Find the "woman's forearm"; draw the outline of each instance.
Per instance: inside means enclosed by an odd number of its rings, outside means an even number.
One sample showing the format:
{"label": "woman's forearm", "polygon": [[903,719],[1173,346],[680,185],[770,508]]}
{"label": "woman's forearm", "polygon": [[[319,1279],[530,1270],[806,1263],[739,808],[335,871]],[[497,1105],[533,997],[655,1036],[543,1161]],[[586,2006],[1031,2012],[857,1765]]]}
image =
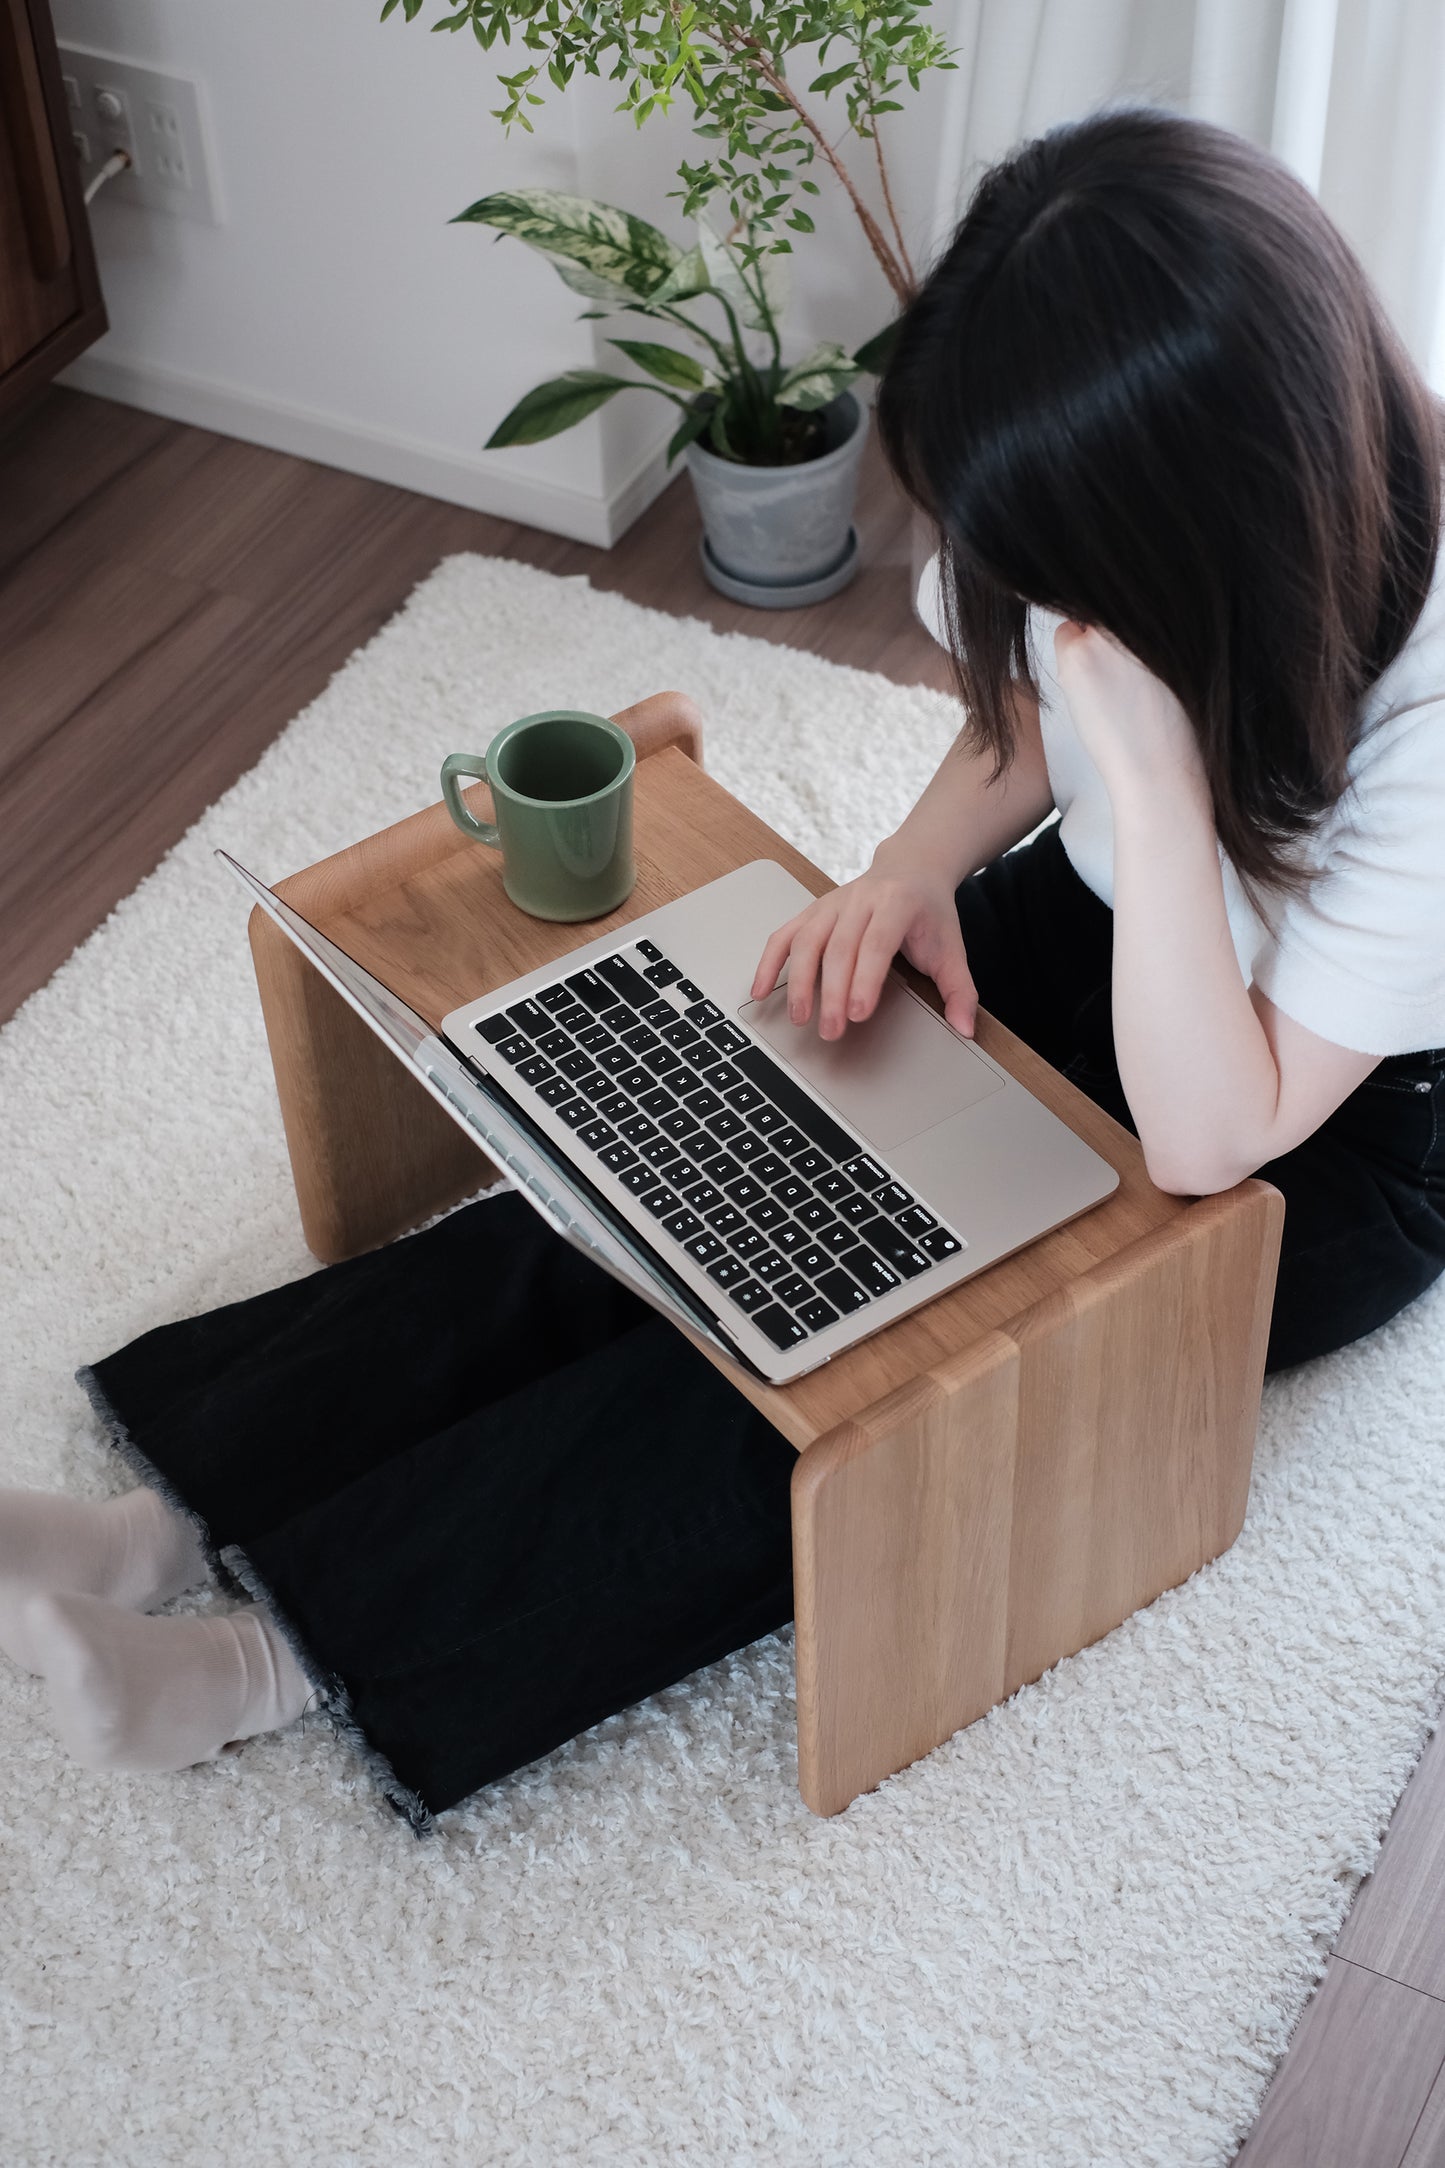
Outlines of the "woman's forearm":
{"label": "woman's forearm", "polygon": [[903,824],[879,846],[873,863],[886,866],[890,858],[938,869],[955,887],[968,875],[1022,839],[1048,815],[1054,803],[1045,762],[1036,700],[1020,690],[1015,696],[1018,721],[1015,759],[993,785],[988,780],[993,764],[991,756],[971,753],[960,742],[952,747]]}

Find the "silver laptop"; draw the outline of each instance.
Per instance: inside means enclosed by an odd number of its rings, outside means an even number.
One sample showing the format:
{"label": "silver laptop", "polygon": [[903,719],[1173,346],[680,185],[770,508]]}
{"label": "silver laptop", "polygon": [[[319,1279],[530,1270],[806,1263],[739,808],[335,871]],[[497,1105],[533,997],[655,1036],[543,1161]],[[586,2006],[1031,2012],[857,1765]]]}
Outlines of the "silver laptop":
{"label": "silver laptop", "polygon": [[750,985],[767,936],[813,898],[774,861],[757,860],[446,1015],[439,1033],[223,851],[218,853],[257,901],[484,1148],[507,1167],[530,1202],[595,1260],[755,1376],[785,1384],[1099,1202],[1119,1186],[1117,1172],[1030,1093],[890,974],[875,1017],[831,1043],[788,1021],[784,989],[754,1003]]}

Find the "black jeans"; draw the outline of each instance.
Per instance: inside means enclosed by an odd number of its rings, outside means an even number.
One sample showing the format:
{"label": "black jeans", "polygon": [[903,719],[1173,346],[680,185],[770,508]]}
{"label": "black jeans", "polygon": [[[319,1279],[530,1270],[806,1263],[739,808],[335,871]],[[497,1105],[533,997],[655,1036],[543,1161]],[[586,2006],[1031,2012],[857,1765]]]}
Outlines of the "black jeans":
{"label": "black jeans", "polygon": [[[791,1616],[790,1445],[670,1326],[552,1236],[517,1196],[471,1206],[417,1236],[236,1305],[160,1328],[82,1374],[119,1445],[146,1479],[192,1513],[221,1569],[270,1602],[335,1718],[369,1753],[393,1802],[420,1831],[435,1814],[605,1717],[781,1625]],[[1390,1317],[1445,1269],[1445,1052],[1387,1063],[1308,1143],[1262,1171],[1289,1200],[1268,1361],[1273,1369],[1343,1344]],[[1130,1127],[1113,1057],[1109,991],[1112,915],[1072,873],[1054,829],[965,882],[958,903],[982,1003]]]}

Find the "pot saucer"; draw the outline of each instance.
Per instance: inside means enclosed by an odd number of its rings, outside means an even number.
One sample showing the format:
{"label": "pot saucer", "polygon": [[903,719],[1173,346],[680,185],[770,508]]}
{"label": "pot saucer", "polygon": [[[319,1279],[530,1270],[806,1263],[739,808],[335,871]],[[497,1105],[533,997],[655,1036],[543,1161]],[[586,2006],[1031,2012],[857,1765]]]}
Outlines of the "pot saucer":
{"label": "pot saucer", "polygon": [[861,551],[856,528],[850,527],[847,545],[843,556],[831,570],[811,580],[793,583],[773,583],[744,580],[724,570],[713,557],[705,533],[700,539],[699,552],[705,577],[716,590],[739,603],[759,608],[788,609],[820,602],[840,592],[855,577],[861,562]]}

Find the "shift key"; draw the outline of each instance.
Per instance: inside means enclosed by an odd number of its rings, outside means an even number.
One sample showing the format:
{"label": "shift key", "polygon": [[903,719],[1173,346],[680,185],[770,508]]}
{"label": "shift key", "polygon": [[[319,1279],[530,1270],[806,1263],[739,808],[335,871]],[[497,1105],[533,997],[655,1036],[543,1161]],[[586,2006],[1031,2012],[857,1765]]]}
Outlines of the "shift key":
{"label": "shift key", "polygon": [[905,1278],[911,1278],[929,1269],[932,1262],[914,1243],[908,1235],[880,1214],[859,1224],[856,1231],[861,1242],[871,1245],[895,1271]]}
{"label": "shift key", "polygon": [[869,1248],[860,1244],[841,1254],[837,1262],[874,1297],[881,1296],[900,1285],[899,1276]]}

